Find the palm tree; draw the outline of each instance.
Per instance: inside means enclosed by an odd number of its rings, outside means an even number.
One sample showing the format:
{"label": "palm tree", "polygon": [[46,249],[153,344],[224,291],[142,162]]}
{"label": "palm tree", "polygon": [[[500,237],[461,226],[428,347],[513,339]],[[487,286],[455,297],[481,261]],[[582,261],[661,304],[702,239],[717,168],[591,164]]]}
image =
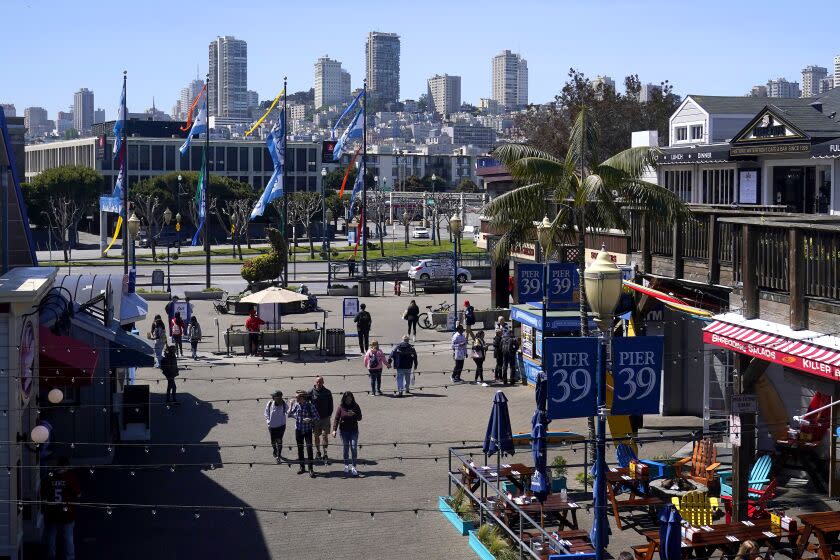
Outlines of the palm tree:
{"label": "palm tree", "polygon": [[[489,218],[495,230],[503,232],[491,256],[496,263],[506,260],[516,245],[535,240],[535,223],[546,216],[551,225],[551,241],[544,254],[551,255],[562,246],[574,243],[577,247],[577,267],[581,279],[585,263],[585,233],[612,228],[627,231],[629,227],[624,209],[628,206],[640,207],[648,212],[653,221],[668,223],[690,219],[690,210],[673,192],[642,179],[646,169],[654,166],[659,152],[658,148],[644,147],[629,148],[601,162],[596,161],[598,150],[598,126],[583,107],[579,112],[572,128],[568,152],[563,159],[531,146],[515,143],[500,145],[493,154],[508,168],[513,178],[524,185],[498,197],[486,205],[482,213]],[[585,287],[580,281],[580,308],[581,334],[588,334]]]}

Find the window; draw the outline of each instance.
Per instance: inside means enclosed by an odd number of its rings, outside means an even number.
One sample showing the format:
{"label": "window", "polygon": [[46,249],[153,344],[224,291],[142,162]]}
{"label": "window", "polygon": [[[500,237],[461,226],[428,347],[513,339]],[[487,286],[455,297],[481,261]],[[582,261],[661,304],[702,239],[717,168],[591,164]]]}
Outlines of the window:
{"label": "window", "polygon": [[166,145],[165,148],[165,171],[175,171],[176,148],[174,145]]}
{"label": "window", "polygon": [[140,170],[147,171],[150,169],[150,145],[142,145],[138,146],[139,150]]}
{"label": "window", "polygon": [[238,170],[242,172],[248,172],[248,148],[239,148],[239,165]]}
{"label": "window", "polygon": [[703,198],[701,202],[708,204],[730,204],[734,201],[735,191],[734,187],[735,183],[735,169],[704,169],[702,172],[702,186]]}
{"label": "window", "polygon": [[152,145],[151,148],[151,169],[154,171],[158,171],[163,170],[163,145]]}
{"label": "window", "polygon": [[691,136],[691,140],[703,140],[703,125],[692,125],[690,128]]}
{"label": "window", "polygon": [[682,126],[684,127],[677,127],[675,130],[676,141],[679,142],[683,141],[687,141],[688,137],[687,136],[687,127]]}
{"label": "window", "polygon": [[692,172],[689,170],[668,170],[664,172],[664,186],[676,194],[684,202],[692,202]]}
{"label": "window", "polygon": [[258,148],[252,148],[253,165],[254,171],[263,171],[261,163],[263,159],[262,156],[262,149]]}

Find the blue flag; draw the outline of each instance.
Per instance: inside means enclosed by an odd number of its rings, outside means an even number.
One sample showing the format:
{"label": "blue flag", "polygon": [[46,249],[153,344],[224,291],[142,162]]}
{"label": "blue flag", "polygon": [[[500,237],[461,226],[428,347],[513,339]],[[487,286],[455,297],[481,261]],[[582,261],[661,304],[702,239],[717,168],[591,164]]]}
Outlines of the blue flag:
{"label": "blue flag", "polygon": [[359,195],[362,191],[363,185],[363,173],[361,169],[358,169],[357,176],[351,193],[350,204],[350,219],[352,219],[354,215],[354,211],[355,203]]}
{"label": "blue flag", "polygon": [[267,206],[273,201],[283,196],[284,191],[283,176],[283,170],[285,163],[286,137],[284,126],[284,112],[281,111],[276,122],[269,133],[266,139],[266,145],[270,155],[274,164],[274,171],[262,194],[256,203],[251,213],[250,219],[252,220],[259,216],[262,216]]}
{"label": "blue flag", "polygon": [[363,96],[365,90],[362,90],[350,104],[343,112],[336,121],[333,127],[332,132],[332,137],[335,138],[335,133],[344,117],[348,115],[359,102]]}
{"label": "blue flag", "polygon": [[115,121],[113,132],[115,140],[113,150],[113,158],[117,157],[122,147],[123,133],[125,124],[126,112],[126,83],[124,79],[120,103],[118,111],[118,115]]}
{"label": "blue flag", "polygon": [[198,179],[195,198],[195,202],[197,206],[197,214],[200,221],[193,238],[191,245],[195,246],[199,244],[199,234],[204,226],[206,217],[205,215],[206,180],[206,151],[203,155],[201,170]]}
{"label": "blue flag", "polygon": [[362,137],[364,124],[365,113],[364,109],[360,109],[355,116],[347,128],[335,144],[333,158],[335,161],[339,160],[341,156],[346,148],[345,144],[351,140]]}
{"label": "blue flag", "polygon": [[204,103],[197,116],[191,128],[186,140],[180,149],[181,155],[186,155],[193,137],[203,133],[208,133],[207,108],[207,96],[205,93]]}

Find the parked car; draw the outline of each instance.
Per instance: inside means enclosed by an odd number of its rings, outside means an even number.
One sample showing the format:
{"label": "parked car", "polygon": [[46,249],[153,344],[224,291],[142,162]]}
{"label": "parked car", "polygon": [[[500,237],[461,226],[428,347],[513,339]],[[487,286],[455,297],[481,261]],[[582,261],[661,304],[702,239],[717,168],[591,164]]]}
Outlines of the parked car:
{"label": "parked car", "polygon": [[415,227],[412,232],[412,238],[418,239],[423,238],[427,239],[431,237],[430,236],[428,229],[424,227]]}
{"label": "parked car", "polygon": [[137,246],[141,248],[146,248],[150,247],[150,242],[148,234],[146,230],[142,229],[138,231],[137,238]]}
{"label": "parked car", "polygon": [[[453,275],[453,264],[451,260],[447,259],[422,259],[412,263],[407,275],[411,279],[419,279],[423,280],[441,278],[451,278]],[[467,269],[458,267],[457,278],[458,282],[467,282],[471,280],[471,274]]]}

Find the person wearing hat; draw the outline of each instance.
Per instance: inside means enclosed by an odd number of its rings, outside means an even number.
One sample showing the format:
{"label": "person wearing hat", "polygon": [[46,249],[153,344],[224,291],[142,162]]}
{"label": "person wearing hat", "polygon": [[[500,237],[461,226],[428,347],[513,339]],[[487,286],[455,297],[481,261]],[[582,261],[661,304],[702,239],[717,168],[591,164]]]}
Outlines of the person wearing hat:
{"label": "person wearing hat", "polygon": [[465,300],[463,304],[464,309],[463,314],[465,329],[466,336],[468,339],[475,340],[475,335],[473,334],[472,327],[476,321],[475,311],[474,307],[470,304],[469,300]]}
{"label": "person wearing hat", "polygon": [[317,410],[310,400],[310,396],[308,392],[304,390],[298,390],[296,393],[296,401],[289,409],[287,416],[296,418],[295,435],[298,452],[299,469],[297,474],[302,474],[306,472],[304,461],[304,444],[306,445],[307,457],[307,463],[310,477],[315,478],[313,462],[313,426],[320,418]]}
{"label": "person wearing hat", "polygon": [[282,444],[287,422],[288,404],[284,401],[282,391],[277,390],[272,393],[272,400],[267,403],[264,411],[264,415],[269,433],[274,457],[279,465],[282,460]]}
{"label": "person wearing hat", "polygon": [[409,335],[404,335],[401,343],[396,346],[390,354],[389,364],[396,368],[397,397],[403,397],[403,391],[410,394],[411,378],[411,372],[412,368],[416,371],[418,364],[417,354],[414,348],[409,342]]}

